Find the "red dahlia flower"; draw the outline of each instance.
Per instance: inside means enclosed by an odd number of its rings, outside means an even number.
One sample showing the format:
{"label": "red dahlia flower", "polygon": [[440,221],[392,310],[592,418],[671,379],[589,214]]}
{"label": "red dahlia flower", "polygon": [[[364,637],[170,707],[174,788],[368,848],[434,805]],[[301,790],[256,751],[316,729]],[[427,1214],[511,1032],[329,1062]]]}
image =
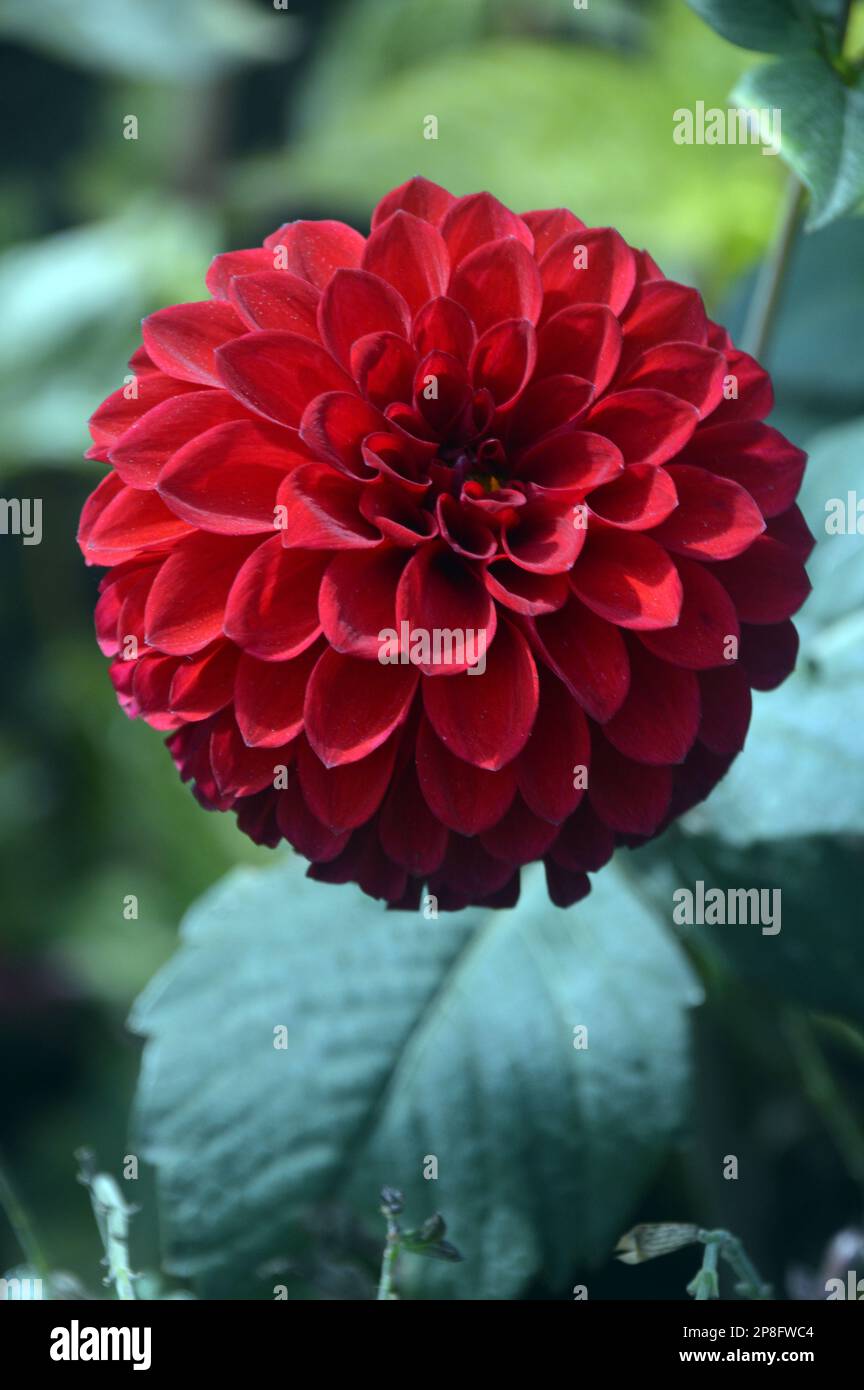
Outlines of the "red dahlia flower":
{"label": "red dahlia flower", "polygon": [[812,541],[795,501],[806,457],[763,419],[773,406],[769,376],[706,315],[698,292],[665,278],[652,259],[609,228],[588,228],[565,208],[516,215],[487,193],[459,198],[420,177],[387,194],[375,210],[369,238],[336,221],[287,223],[257,248],[217,256],[206,278],[211,299],[167,308],[146,318],[131,377],[93,415],[91,456],[112,466],[83,509],[79,540],[88,562],[108,567],[97,608],[97,631],[122,708],[163,731],[180,772],[206,808],[235,810],[242,830],[269,846],[284,838],[312,861],[313,878],[353,882],[394,906],[417,906],[425,883],[442,908],[515,903],[521,865],[543,857],[553,902],[573,903],[617,845],[642,842],[708,794],[744,743],[753,689],[771,689],[793,669],[797,640],[790,618],[809,591],[804,566]]}

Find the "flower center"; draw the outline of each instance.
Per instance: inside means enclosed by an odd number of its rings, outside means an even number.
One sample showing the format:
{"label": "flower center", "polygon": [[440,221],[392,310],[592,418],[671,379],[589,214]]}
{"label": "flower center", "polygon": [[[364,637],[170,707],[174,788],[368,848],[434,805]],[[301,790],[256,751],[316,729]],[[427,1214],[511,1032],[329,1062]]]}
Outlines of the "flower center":
{"label": "flower center", "polygon": [[442,445],[438,452],[437,459],[452,470],[452,490],[458,497],[464,482],[470,495],[479,496],[497,491],[506,481],[506,455],[502,442],[496,438],[487,439],[466,444]]}

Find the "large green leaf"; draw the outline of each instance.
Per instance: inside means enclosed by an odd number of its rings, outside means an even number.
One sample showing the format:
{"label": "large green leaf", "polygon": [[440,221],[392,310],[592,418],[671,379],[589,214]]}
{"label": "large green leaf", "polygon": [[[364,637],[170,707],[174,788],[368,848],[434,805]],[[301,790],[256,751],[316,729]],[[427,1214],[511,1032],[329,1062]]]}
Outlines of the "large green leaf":
{"label": "large green leaf", "polygon": [[762,52],[786,52],[814,47],[819,32],[813,10],[804,0],[687,0],[690,7],[727,40],[742,47]]}
{"label": "large green leaf", "polygon": [[[715,839],[689,836],[674,828],[663,840],[638,852],[633,866],[638,865],[643,884],[663,919],[671,923],[676,889],[685,888],[693,892],[699,879],[709,888],[780,891],[779,931],[763,932],[760,924],[740,923],[682,925],[679,929],[684,941],[699,941],[704,948],[721,953],[736,974],[757,981],[772,993],[820,1011],[845,1016],[859,1023],[864,1019],[864,979],[860,967],[861,941],[861,842],[819,837],[762,842],[743,848]],[[772,910],[777,900],[766,899]]]}
{"label": "large green leaf", "polygon": [[[303,1215],[323,1203],[349,1206],[374,1222],[378,1191],[385,1182],[404,1189],[409,1211],[420,1217],[441,1209],[465,1264],[405,1261],[414,1293],[473,1298],[513,1298],[534,1275],[561,1284],[578,1266],[603,1259],[682,1119],[686,1089],[686,1010],[699,996],[682,956],[613,866],[600,875],[591,897],[567,914],[549,907],[541,874],[529,873],[519,909],[495,913],[468,912],[427,921],[421,914],[388,914],[353,888],[323,887],[304,878],[299,860],[262,872],[236,871],[189,912],[179,953],[146,990],[133,1013],[132,1027],[147,1038],[136,1110],[142,1154],[157,1167],[170,1271],[195,1278],[212,1294],[250,1286],[250,1271],[289,1249]],[[423,1179],[424,1158],[438,1157],[438,1181]],[[588,1027],[588,1048],[573,1047],[576,1026]],[[274,1048],[274,1028],[287,1028],[287,1049]]]}
{"label": "large green leaf", "polygon": [[864,539],[854,531],[844,534],[826,534],[826,505],[832,498],[846,502],[848,491],[857,487],[864,448],[864,419],[825,432],[814,440],[802,495],[803,508],[818,543],[808,566],[814,591],[796,622],[803,638],[797,671],[776,691],[754,697],[754,714],[745,749],[708,800],[687,817],[688,827],[738,845],[793,836],[864,833],[864,747],[858,734],[864,702]]}
{"label": "large green leaf", "polygon": [[797,55],[780,62],[763,65],[743,75],[731,99],[743,106],[761,111],[779,109],[782,113],[781,151],[784,158],[811,191],[812,199],[807,225],[814,230],[857,208],[864,198],[864,88],[859,77],[855,85],[845,81],[836,70],[818,55]]}

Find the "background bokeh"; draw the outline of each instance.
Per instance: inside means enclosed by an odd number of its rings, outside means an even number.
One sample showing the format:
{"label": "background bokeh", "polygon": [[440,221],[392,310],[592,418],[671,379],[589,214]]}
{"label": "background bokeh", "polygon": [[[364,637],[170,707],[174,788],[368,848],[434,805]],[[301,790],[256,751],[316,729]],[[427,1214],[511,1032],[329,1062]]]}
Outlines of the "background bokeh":
{"label": "background bokeh", "polygon": [[[42,0],[6,0],[0,10],[0,108],[8,137],[0,181],[0,465],[3,496],[43,499],[42,545],[0,536],[3,685],[0,709],[0,1148],[54,1262],[96,1284],[98,1251],[85,1191],[74,1183],[73,1149],[92,1144],[104,1166],[120,1169],[139,1053],[123,1026],[132,999],[171,951],[187,905],[232,864],[271,862],[235,830],[233,817],[205,814],[179,781],[158,734],[121,714],[91,632],[97,575],[84,567],[74,541],[78,510],[102,469],[83,461],[88,414],[121,379],[143,315],[167,304],[203,297],[203,273],[215,251],[250,246],[291,217],[339,217],[362,228],[384,190],[420,172],[461,194],[485,187],[517,209],[568,204],[589,224],[611,224],[654,255],[668,275],[698,285],[713,315],[740,326],[750,275],[775,230],[786,170],[759,148],[680,146],[671,141],[675,108],[721,104],[754,56],[723,42],[679,0],[595,0],[582,12],[559,0],[290,0],[286,10],[250,0]],[[783,881],[799,954],[701,961],[711,1006],[700,1013],[696,1139],[671,1159],[640,1213],[731,1225],[781,1287],[795,1291],[837,1231],[860,1220],[864,1164],[860,956],[854,931],[860,915],[862,806],[859,685],[846,684],[841,707],[822,691],[796,728],[798,705],[766,706],[762,726],[774,760],[719,789],[717,806],[645,863],[646,883],[706,862],[736,883]],[[778,423],[822,460],[809,492],[811,525],[860,469],[864,399],[862,228],[850,219],[807,238],[797,253],[769,365],[777,372]],[[849,681],[860,676],[861,550],[832,551],[824,584],[843,611],[807,607],[820,640],[853,622]],[[680,1296],[693,1261],[679,1255],[640,1271],[609,1267],[592,1277],[592,1296]],[[706,1153],[720,1120],[759,1175],[744,1194],[708,1175]],[[133,1247],[139,1264],[156,1265],[156,1223],[145,1179]],[[15,1243],[0,1219],[0,1270],[18,1261]],[[348,1258],[352,1234],[325,1232],[335,1263]],[[142,907],[138,921],[123,920],[123,897],[135,892]],[[803,1036],[789,1000],[816,1010]],[[438,116],[438,140],[423,139],[424,116]],[[126,116],[138,117],[138,140],[123,138]],[[335,1288],[310,1276],[304,1295]],[[540,1283],[533,1294],[568,1297]],[[365,1270],[363,1243],[350,1256]]]}

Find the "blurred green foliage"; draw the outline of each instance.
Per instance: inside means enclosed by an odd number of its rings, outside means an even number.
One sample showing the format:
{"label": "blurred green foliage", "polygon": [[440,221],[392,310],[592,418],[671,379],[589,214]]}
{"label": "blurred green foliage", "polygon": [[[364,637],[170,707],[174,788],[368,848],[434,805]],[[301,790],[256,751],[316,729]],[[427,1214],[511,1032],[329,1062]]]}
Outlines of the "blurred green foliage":
{"label": "blurred green foliage", "polygon": [[[419,171],[462,194],[484,186],[518,208],[567,204],[589,222],[610,223],[652,251],[668,274],[698,284],[712,309],[738,328],[752,268],[771,238],[785,170],[758,147],[674,145],[673,112],[698,101],[723,106],[738,79],[764,60],[722,40],[680,0],[596,0],[579,12],[562,0],[294,0],[287,11],[249,0],[50,4],[8,0],[0,13],[0,111],[15,132],[0,173],[0,300],[3,310],[0,464],[6,495],[43,498],[45,538],[37,548],[0,537],[0,618],[5,674],[0,712],[0,842],[3,919],[0,970],[0,1141],[54,1262],[95,1279],[92,1223],[86,1194],[74,1185],[74,1149],[90,1143],[104,1167],[120,1172],[139,1050],[123,1028],[130,1001],[172,951],[177,923],[190,903],[231,866],[273,862],[236,832],[232,817],[205,814],[178,780],[158,735],[122,717],[91,633],[96,575],[85,570],[73,541],[78,509],[102,470],[83,461],[87,415],[121,379],[143,315],[168,303],[203,297],[203,274],[214,251],[249,245],[292,216],[342,216],[362,227],[381,192]],[[795,903],[779,952],[687,939],[709,997],[697,1016],[695,1123],[640,1204],[621,1219],[666,1215],[734,1228],[781,1289],[795,1264],[815,1265],[833,1232],[861,1215],[862,1032],[856,961],[864,791],[856,736],[864,591],[859,537],[823,538],[813,569],[821,583],[803,616],[808,661],[787,691],[759,699],[752,743],[717,798],[659,846],[624,859],[622,897],[607,915],[628,915],[628,893],[668,912],[669,884],[701,872],[720,884],[780,880]],[[780,424],[802,445],[818,434],[805,506],[818,529],[826,497],[845,493],[860,466],[864,229],[846,220],[806,238],[797,252],[773,350]],[[552,1209],[535,1249],[520,1190],[500,1204],[520,1229],[481,1257],[488,1288],[565,1298],[590,1257],[592,1297],[680,1295],[684,1264],[628,1272],[602,1267],[598,1245],[558,1248]],[[365,1231],[324,1183],[307,1218],[296,1182],[296,1227],[286,1234],[297,1295],[347,1297],[372,1288],[377,1187],[372,1183]],[[821,1011],[813,1024],[847,1101],[819,1090],[805,1052],[785,1042],[790,1000]],[[158,1262],[154,1195],[146,1172],[136,1193],[144,1208],[133,1229],[133,1258],[150,1269]],[[457,1246],[478,1250],[470,1200],[455,1189],[446,1212]],[[286,890],[284,930],[304,942],[314,915]],[[749,1181],[723,1183],[716,1153],[740,1153]],[[183,1212],[165,1213],[174,1252],[189,1236]],[[0,1266],[16,1264],[20,1254],[0,1223]],[[459,1297],[472,1296],[469,1261],[451,1274]],[[228,986],[206,998],[208,1019],[232,1003]],[[616,972],[624,1013],[634,984],[622,959]],[[381,1180],[410,1186],[397,1153]],[[556,1161],[567,1162],[572,1138],[562,1120]],[[125,895],[139,897],[139,920],[123,919]],[[514,1038],[521,1059],[536,1045],[530,1031]],[[330,890],[318,886],[314,911],[330,912]],[[270,1266],[245,1296],[267,1295]],[[438,140],[423,139],[426,116],[438,117]],[[138,140],[123,138],[128,115],[138,117]],[[327,975],[310,950],[304,969]]]}

